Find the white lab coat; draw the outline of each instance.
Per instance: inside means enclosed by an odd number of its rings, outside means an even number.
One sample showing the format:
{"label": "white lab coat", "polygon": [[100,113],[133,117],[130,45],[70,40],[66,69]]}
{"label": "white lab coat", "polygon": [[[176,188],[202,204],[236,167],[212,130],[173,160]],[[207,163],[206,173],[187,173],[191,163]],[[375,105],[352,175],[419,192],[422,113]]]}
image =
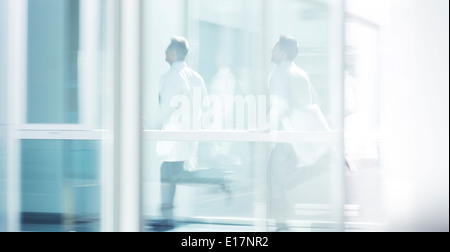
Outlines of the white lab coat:
{"label": "white lab coat", "polygon": [[[160,104],[159,117],[159,121],[162,126],[162,130],[176,131],[185,130],[192,130],[195,123],[201,121],[202,113],[202,102],[204,102],[207,96],[207,93],[203,78],[197,73],[188,67],[185,62],[180,61],[172,64],[170,70],[161,78],[159,92]],[[196,161],[197,159],[197,143],[193,142],[161,141],[157,143],[157,153],[161,161],[174,162],[185,161],[185,169],[191,171],[197,169]],[[197,109],[193,108],[197,105]]]}
{"label": "white lab coat", "polygon": [[[313,99],[313,89],[307,73],[292,62],[284,62],[279,64],[269,78],[269,94],[277,96],[277,102],[271,100],[270,105],[271,114],[277,112],[279,123],[278,128],[282,131],[328,131],[329,127],[319,107]],[[305,143],[292,143],[290,148],[295,152],[295,156],[289,164],[290,168],[307,167],[313,165],[328,149],[329,144],[317,143]],[[272,154],[274,164],[279,163],[275,160],[279,159],[286,164],[286,150],[282,150],[275,148]]]}

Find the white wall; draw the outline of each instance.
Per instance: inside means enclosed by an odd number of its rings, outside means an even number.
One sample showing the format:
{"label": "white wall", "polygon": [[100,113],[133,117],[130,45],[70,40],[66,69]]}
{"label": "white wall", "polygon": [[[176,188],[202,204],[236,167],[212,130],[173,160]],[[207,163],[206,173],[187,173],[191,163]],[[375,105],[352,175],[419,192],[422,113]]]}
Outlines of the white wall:
{"label": "white wall", "polygon": [[387,210],[392,230],[424,231],[429,230],[449,230],[449,80],[448,67],[449,63],[449,16],[447,0],[396,0],[391,2],[390,24],[388,34],[387,46],[383,52],[383,61],[384,73],[382,89],[382,117],[385,134],[383,155],[385,174],[384,179]]}

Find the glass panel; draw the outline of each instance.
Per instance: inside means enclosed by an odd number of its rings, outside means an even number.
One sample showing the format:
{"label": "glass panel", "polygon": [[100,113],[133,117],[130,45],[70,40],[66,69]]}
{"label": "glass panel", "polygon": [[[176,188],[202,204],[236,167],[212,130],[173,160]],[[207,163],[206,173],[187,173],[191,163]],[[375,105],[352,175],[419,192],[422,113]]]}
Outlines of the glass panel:
{"label": "glass panel", "polygon": [[[269,132],[288,131],[291,137],[285,144],[267,143],[255,138],[253,142],[218,143],[204,136],[197,147],[195,136],[189,143],[181,142],[166,145],[150,141],[145,143],[143,152],[147,154],[144,168],[146,187],[144,191],[145,216],[150,223],[171,228],[170,217],[161,209],[172,208],[172,203],[161,202],[160,187],[161,177],[177,178],[191,175],[182,168],[189,169],[192,158],[198,160],[197,169],[203,165],[209,169],[200,172],[209,173],[226,164],[241,159],[246,160],[243,167],[231,171],[231,184],[239,185],[236,193],[232,190],[231,205],[227,206],[227,200],[223,193],[214,188],[180,186],[176,194],[177,206],[173,216],[177,225],[181,219],[185,225],[193,218],[208,223],[220,224],[222,219],[238,227],[260,230],[275,230],[276,219],[270,209],[278,199],[271,198],[273,184],[269,183],[273,167],[280,167],[273,159],[285,162],[282,149],[288,146],[301,146],[295,151],[290,151],[293,163],[280,168],[292,171],[293,167],[319,165],[320,169],[310,169],[306,172],[297,172],[301,186],[281,190],[280,194],[286,194],[282,201],[292,203],[293,215],[283,216],[288,224],[296,228],[311,227],[310,223],[319,223],[323,229],[339,230],[341,195],[343,191],[340,176],[342,172],[342,163],[341,142],[327,143],[330,150],[326,159],[319,161],[320,151],[309,146],[307,142],[297,142],[296,138],[307,132],[320,132],[341,131],[341,107],[342,83],[338,73],[342,64],[335,47],[342,40],[331,36],[333,30],[342,28],[333,15],[339,6],[325,1],[297,1],[291,0],[273,1],[203,0],[181,1],[145,1],[144,40],[144,83],[145,103],[144,108],[145,128],[162,134],[166,131],[184,131],[185,136],[190,136],[191,130],[211,130],[218,134],[235,131],[251,134],[257,132],[263,139]],[[185,37],[189,46],[186,59],[183,39],[171,40],[176,35]],[[212,155],[219,149],[224,152],[221,158]],[[206,91],[194,88],[202,86],[202,80]],[[211,228],[218,231],[225,227],[217,226]],[[321,175],[315,175],[316,170],[322,170]],[[180,175],[176,174],[173,170],[180,170]],[[168,24],[162,29],[160,23]],[[279,38],[284,33],[288,38]]]}
{"label": "glass panel", "polygon": [[52,140],[22,140],[21,145],[21,199],[22,231],[99,231],[100,208],[99,151],[99,141],[74,141]]}
{"label": "glass panel", "polygon": [[79,23],[79,0],[73,0],[61,1],[59,0],[28,1],[28,59],[27,114],[27,123],[34,123],[58,124],[67,123],[78,123],[79,119],[78,98],[78,75]]}
{"label": "glass panel", "polygon": [[[114,3],[98,0],[43,0],[41,1],[28,1],[27,16],[28,20],[27,63],[27,85],[23,87],[26,97],[18,97],[26,106],[25,124],[15,128],[17,139],[19,147],[13,151],[21,154],[17,157],[12,156],[14,163],[10,169],[18,172],[17,190],[21,192],[16,204],[21,217],[20,229],[24,231],[89,231],[112,230],[113,193],[114,159],[110,158],[115,150],[112,131],[114,120],[114,60],[114,41],[108,38],[114,37],[114,16],[110,11]],[[106,210],[105,205],[111,206]],[[106,222],[104,216],[108,216]]]}

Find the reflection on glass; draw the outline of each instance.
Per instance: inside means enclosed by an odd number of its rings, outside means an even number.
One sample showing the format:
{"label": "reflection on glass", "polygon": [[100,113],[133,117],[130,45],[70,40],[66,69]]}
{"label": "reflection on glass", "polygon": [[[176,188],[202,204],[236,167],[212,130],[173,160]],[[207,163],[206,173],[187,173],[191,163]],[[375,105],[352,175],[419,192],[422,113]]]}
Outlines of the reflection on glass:
{"label": "reflection on glass", "polygon": [[[202,102],[207,95],[203,78],[195,71],[189,67],[185,61],[189,51],[189,43],[185,38],[177,37],[172,39],[165,52],[166,56],[166,62],[170,65],[170,69],[161,79],[159,91],[159,100],[160,106],[159,117],[162,130],[185,130],[200,129],[202,118]],[[159,228],[169,228],[174,225],[173,222],[174,200],[177,192],[176,188],[180,180],[186,179],[187,173],[198,169],[197,143],[192,142],[161,141],[157,143],[157,152],[162,160],[160,178],[161,176],[161,209],[162,219],[159,224]]]}
{"label": "reflection on glass", "polygon": [[[329,131],[328,123],[318,105],[313,99],[313,88],[307,73],[293,62],[298,55],[299,49],[298,43],[294,38],[281,36],[274,46],[272,53],[272,60],[277,66],[269,78],[269,93],[277,97],[276,102],[270,101],[270,111],[274,110],[278,115],[280,130],[295,131]],[[319,173],[326,169],[326,163],[321,160],[330,149],[327,145],[315,143],[277,143],[270,154],[269,165],[269,211],[275,219],[278,230],[288,230],[288,224],[285,222],[289,215],[289,211],[287,193],[294,186],[298,184],[301,180],[308,181],[312,174]]]}
{"label": "reflection on glass", "polygon": [[[175,131],[188,130],[186,136],[197,130],[213,131],[212,138],[215,134],[238,133],[246,136],[255,132],[264,136],[281,131],[292,134],[292,142],[266,142],[255,139],[253,143],[237,139],[220,142],[203,137],[201,141],[145,142],[143,152],[147,154],[144,164],[144,215],[150,231],[191,230],[205,223],[219,225],[218,230],[223,230],[221,224],[233,224],[237,230],[296,230],[312,226],[304,223],[335,223],[323,226],[324,230],[335,230],[338,215],[334,192],[341,190],[331,177],[341,168],[338,157],[339,147],[335,142],[302,142],[295,138],[301,132],[329,132],[331,128],[339,130],[339,123],[329,119],[339,118],[336,101],[333,97],[333,90],[339,89],[339,81],[330,81],[331,51],[329,33],[330,8],[327,2],[282,0],[278,1],[216,1],[194,0],[189,2],[173,1],[174,8],[169,11],[161,7],[161,12],[152,14],[144,25],[149,37],[169,38],[178,34],[185,36],[191,44],[186,62],[202,77],[207,92],[184,92],[181,87],[190,87],[190,79],[173,72],[173,63],[168,71],[174,73],[171,80],[178,79],[181,84],[175,85],[165,82],[167,78],[161,66],[164,61],[162,52],[168,47],[151,39],[145,44],[150,52],[143,61],[154,72],[146,77],[146,103],[151,105],[144,107],[144,117],[153,123],[158,118],[171,118],[155,109],[163,104],[171,108],[169,115],[176,115],[177,122],[189,127],[162,127],[163,130]],[[177,154],[182,146],[187,150],[192,146],[195,151],[183,158],[162,159],[160,153]],[[177,24],[169,23],[165,30],[153,25],[165,19],[166,14],[177,16]],[[164,90],[162,95],[154,75],[163,76]],[[163,6],[162,1],[154,1],[148,6]],[[171,63],[171,51],[166,50],[166,61]],[[196,164],[196,169],[190,169],[187,164]],[[203,111],[202,116],[198,118],[196,112]],[[199,128],[193,127],[194,123],[201,123]],[[154,103],[158,96],[160,104]],[[146,129],[161,129],[151,126]],[[232,230],[229,225],[225,230]]]}
{"label": "reflection on glass", "polygon": [[59,231],[99,231],[100,207],[99,154],[99,142],[93,141],[34,140],[22,140],[21,145],[21,221],[23,231],[48,231],[52,232]]}

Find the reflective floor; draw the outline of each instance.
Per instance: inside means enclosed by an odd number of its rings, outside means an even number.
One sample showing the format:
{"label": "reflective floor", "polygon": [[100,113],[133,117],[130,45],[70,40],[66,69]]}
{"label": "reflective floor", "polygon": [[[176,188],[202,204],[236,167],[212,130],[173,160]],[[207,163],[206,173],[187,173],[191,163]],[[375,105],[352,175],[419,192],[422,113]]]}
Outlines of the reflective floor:
{"label": "reflective floor", "polygon": [[[345,206],[345,222],[342,231],[351,232],[373,232],[384,231],[388,228],[383,221],[382,208],[382,199],[378,190],[381,182],[377,166],[372,166],[347,174],[347,184],[348,188],[347,203]],[[154,227],[155,220],[150,217],[146,217],[147,221],[143,231],[152,232],[246,232],[265,231],[274,232],[278,230],[270,219],[265,224],[249,218],[224,218],[203,216],[196,218],[180,218],[176,220],[173,228],[155,230]],[[95,219],[87,220],[78,219],[73,221],[61,219],[61,217],[49,216],[29,216],[23,219],[21,230],[25,232],[95,232],[100,231],[100,221]],[[320,205],[297,204],[296,211],[298,215],[303,216],[303,219],[299,218],[295,221],[288,222],[289,227],[288,232],[330,232],[337,231],[332,223],[323,221],[315,221],[307,217],[313,208],[316,215]],[[216,209],[221,209],[215,207],[221,205],[225,212],[226,211],[223,207],[228,199],[225,196],[207,199],[203,199],[204,205],[203,211],[208,212],[207,206]],[[242,204],[252,196],[250,195],[234,195],[231,204]]]}
{"label": "reflective floor", "polygon": [[[379,165],[370,161],[365,161],[364,165],[360,165],[358,170],[346,173],[346,184],[347,188],[346,203],[344,207],[345,222],[343,227],[339,229],[331,222],[317,220],[317,216],[326,216],[327,209],[322,204],[295,204],[296,221],[288,221],[289,232],[331,232],[335,231],[356,232],[376,232],[389,230],[384,221],[383,210],[383,198],[380,190],[382,182]],[[154,216],[146,216],[146,224],[143,231],[150,232],[253,232],[263,231],[274,232],[278,229],[272,220],[260,221],[246,217],[240,217],[232,211],[237,211],[236,205],[244,206],[253,200],[254,195],[246,193],[234,194],[230,196],[213,186],[190,189],[198,192],[199,200],[191,203],[197,208],[195,217],[177,217],[172,228],[155,230],[154,225],[158,218]],[[38,215],[23,214],[21,230],[25,232],[100,232],[100,219],[95,217],[90,218],[80,217],[69,219],[59,215]],[[202,196],[201,191],[209,192]],[[184,191],[191,187],[185,186]],[[207,195],[215,197],[202,197]],[[183,204],[184,200],[178,203]],[[212,195],[211,191],[216,191]],[[232,217],[222,217],[227,215]],[[211,213],[215,213],[214,217]]]}

